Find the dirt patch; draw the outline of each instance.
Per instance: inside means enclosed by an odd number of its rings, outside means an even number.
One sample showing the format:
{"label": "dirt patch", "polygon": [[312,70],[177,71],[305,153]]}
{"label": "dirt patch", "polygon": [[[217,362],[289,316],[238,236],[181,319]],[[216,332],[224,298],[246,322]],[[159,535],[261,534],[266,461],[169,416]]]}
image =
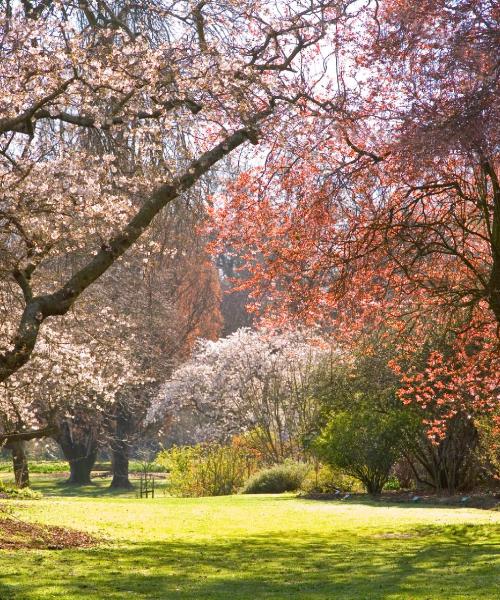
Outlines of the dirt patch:
{"label": "dirt patch", "polygon": [[83,532],[64,528],[30,523],[18,520],[14,518],[0,518],[0,549],[40,549],[57,550],[69,548],[88,548],[97,545],[97,540],[91,536]]}

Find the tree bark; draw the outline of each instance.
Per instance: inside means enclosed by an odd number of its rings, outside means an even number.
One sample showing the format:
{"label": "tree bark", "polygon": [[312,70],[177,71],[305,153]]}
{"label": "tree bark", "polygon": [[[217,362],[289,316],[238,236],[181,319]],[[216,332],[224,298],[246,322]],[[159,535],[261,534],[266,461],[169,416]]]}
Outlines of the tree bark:
{"label": "tree bark", "polygon": [[70,467],[70,476],[66,483],[77,485],[87,485],[91,483],[91,471],[97,457],[98,445],[94,432],[91,428],[82,426],[74,426],[64,421],[60,427],[60,433],[57,440]]}
{"label": "tree bark", "polygon": [[13,465],[16,487],[22,488],[29,487],[30,483],[29,478],[29,469],[23,441],[16,441],[9,444],[12,454]]}
{"label": "tree bark", "polygon": [[495,315],[497,322],[500,327],[500,182],[497,174],[493,166],[488,160],[481,165],[485,174],[490,180],[492,188],[493,214],[491,226],[491,242],[492,256],[493,260],[488,287],[489,296],[488,300],[491,308]]}
{"label": "tree bark", "polygon": [[131,430],[131,425],[132,415],[122,403],[118,403],[117,408],[114,439],[111,445],[112,455],[113,478],[110,487],[115,488],[130,489],[132,485],[129,479],[129,442],[128,438]]}
{"label": "tree bark", "polygon": [[91,484],[91,471],[95,461],[97,452],[83,457],[68,460],[70,467],[70,476],[67,482],[68,484],[79,485],[86,485]]}

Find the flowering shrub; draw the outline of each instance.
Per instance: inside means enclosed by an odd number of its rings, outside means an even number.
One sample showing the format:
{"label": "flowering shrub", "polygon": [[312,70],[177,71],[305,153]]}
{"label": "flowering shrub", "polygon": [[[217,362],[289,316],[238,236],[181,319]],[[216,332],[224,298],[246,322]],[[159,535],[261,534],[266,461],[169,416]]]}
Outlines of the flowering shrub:
{"label": "flowering shrub", "polygon": [[279,463],[300,453],[300,440],[308,433],[318,417],[319,407],[314,395],[317,366],[329,355],[330,349],[312,332],[295,332],[283,334],[241,328],[232,335],[215,341],[201,340],[190,360],[177,369],[152,404],[147,418],[151,421],[161,420],[167,413],[175,420],[184,409],[204,416],[210,425],[197,432],[198,439],[226,439],[229,434],[245,432],[248,440],[268,464]]}

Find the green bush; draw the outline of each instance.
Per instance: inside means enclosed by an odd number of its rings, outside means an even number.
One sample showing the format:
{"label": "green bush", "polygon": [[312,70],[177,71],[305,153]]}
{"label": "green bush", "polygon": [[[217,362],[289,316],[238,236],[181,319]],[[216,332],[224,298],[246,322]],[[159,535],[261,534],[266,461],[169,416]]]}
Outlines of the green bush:
{"label": "green bush", "polygon": [[355,412],[340,412],[333,415],[329,422],[315,442],[314,448],[319,458],[331,466],[338,469],[362,482],[368,492],[373,495],[379,494],[388,480],[391,469],[394,464],[401,455],[405,438],[405,429],[408,425],[408,418],[403,411],[394,411],[387,414],[361,409]]}
{"label": "green bush", "polygon": [[399,480],[396,476],[392,475],[388,477],[388,479],[383,488],[385,490],[394,490],[396,491],[401,489],[400,481]]}
{"label": "green bush", "polygon": [[241,493],[249,494],[272,493],[279,493],[298,490],[310,470],[310,466],[303,463],[288,461],[257,472],[247,481]]}
{"label": "green bush", "polygon": [[301,490],[307,494],[318,493],[335,493],[337,490],[343,492],[352,492],[361,491],[362,489],[357,479],[346,474],[339,470],[328,465],[321,465],[319,469],[310,471],[302,483]]}
{"label": "green bush", "polygon": [[7,498],[25,500],[36,500],[42,498],[42,494],[33,490],[29,488],[19,488],[12,486],[7,485],[0,481],[0,498]]}
{"label": "green bush", "polygon": [[155,461],[169,472],[168,482],[166,488],[169,493],[176,496],[191,497],[229,495],[237,492],[245,480],[254,469],[254,460],[245,450],[233,445],[224,446],[214,443],[193,446],[175,447],[161,452]]}

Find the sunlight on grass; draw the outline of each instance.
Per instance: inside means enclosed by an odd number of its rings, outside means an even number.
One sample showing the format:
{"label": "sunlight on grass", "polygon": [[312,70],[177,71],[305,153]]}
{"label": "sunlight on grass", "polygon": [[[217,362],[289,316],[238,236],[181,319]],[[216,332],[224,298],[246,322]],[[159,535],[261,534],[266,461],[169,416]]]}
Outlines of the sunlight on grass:
{"label": "sunlight on grass", "polygon": [[[107,495],[106,482],[100,482],[93,490],[94,498],[86,488],[83,496],[47,497],[40,501],[16,503],[16,515],[36,521],[78,528],[95,534],[106,540],[102,546],[89,550],[0,552],[0,599],[5,600],[23,600],[123,598],[245,600],[263,598],[280,600],[285,598],[312,599],[422,600],[427,599],[496,599],[499,580],[500,513],[470,509],[362,503],[319,502],[297,499],[291,495],[182,499],[159,496],[153,500],[139,500],[131,493],[121,496]],[[54,493],[59,489],[57,480],[38,480],[38,485]]]}

